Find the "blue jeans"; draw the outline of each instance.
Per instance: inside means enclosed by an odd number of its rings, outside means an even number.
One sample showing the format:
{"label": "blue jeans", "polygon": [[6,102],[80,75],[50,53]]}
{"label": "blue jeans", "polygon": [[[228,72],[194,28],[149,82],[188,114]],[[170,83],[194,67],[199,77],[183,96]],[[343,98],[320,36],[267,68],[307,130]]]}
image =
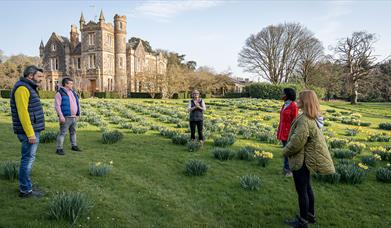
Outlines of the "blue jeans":
{"label": "blue jeans", "polygon": [[19,188],[20,192],[25,193],[32,191],[32,185],[30,177],[30,175],[32,168],[39,142],[40,132],[35,132],[36,139],[36,143],[34,144],[30,144],[28,140],[28,137],[24,134],[17,134],[18,139],[21,143],[21,161],[19,171]]}
{"label": "blue jeans", "polygon": [[[285,171],[290,171],[289,163],[288,161],[288,157],[286,156],[284,156],[284,167],[283,167]],[[287,143],[288,142],[283,140],[282,143],[284,148],[286,145]]]}

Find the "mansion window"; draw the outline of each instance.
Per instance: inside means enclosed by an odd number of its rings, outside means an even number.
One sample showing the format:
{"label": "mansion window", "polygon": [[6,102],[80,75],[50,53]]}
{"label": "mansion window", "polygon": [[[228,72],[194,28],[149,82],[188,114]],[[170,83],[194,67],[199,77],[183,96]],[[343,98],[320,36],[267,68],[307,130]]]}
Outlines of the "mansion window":
{"label": "mansion window", "polygon": [[114,90],[114,86],[113,79],[110,79],[109,77],[108,82],[108,91],[113,91]]}
{"label": "mansion window", "polygon": [[92,55],[89,55],[88,58],[88,63],[89,69],[94,69],[96,66],[96,57],[93,53]]}
{"label": "mansion window", "polygon": [[88,36],[88,44],[90,45],[94,45],[95,43],[95,33],[89,33]]}
{"label": "mansion window", "polygon": [[51,45],[51,50],[54,51],[56,51],[56,45],[54,44]]}
{"label": "mansion window", "polygon": [[56,58],[50,58],[50,67],[51,71],[57,71],[59,68],[58,59]]}
{"label": "mansion window", "polygon": [[77,58],[77,69],[81,69],[81,58]]}
{"label": "mansion window", "polygon": [[109,60],[110,62],[109,66],[110,64],[110,67],[111,72],[114,72],[114,56],[110,56]]}
{"label": "mansion window", "polygon": [[123,58],[121,56],[119,60],[121,61],[119,61],[120,63],[120,68],[123,68]]}
{"label": "mansion window", "polygon": [[113,37],[111,35],[107,35],[107,42],[109,46],[109,47],[113,47]]}

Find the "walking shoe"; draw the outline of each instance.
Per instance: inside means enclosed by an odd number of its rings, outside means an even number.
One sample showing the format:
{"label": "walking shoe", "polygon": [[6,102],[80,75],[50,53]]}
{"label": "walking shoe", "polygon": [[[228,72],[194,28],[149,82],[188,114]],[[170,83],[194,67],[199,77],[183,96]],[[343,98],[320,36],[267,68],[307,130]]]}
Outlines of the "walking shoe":
{"label": "walking shoe", "polygon": [[298,216],[297,215],[294,219],[290,219],[286,220],[285,221],[284,223],[291,226],[295,228],[307,228],[308,226],[308,221],[307,221],[304,219]]}
{"label": "walking shoe", "polygon": [[292,177],[293,175],[291,170],[289,169],[283,168],[283,175],[286,177]]}
{"label": "walking shoe", "polygon": [[290,171],[288,171],[285,173],[285,177],[292,177],[293,175],[294,174]]}
{"label": "walking shoe", "polygon": [[316,223],[316,219],[315,215],[314,215],[310,213],[309,212],[307,217],[308,223],[315,224]]}
{"label": "walking shoe", "polygon": [[74,151],[80,151],[78,152],[83,151],[79,148],[77,147],[79,146],[72,146],[71,150],[72,149]]}
{"label": "walking shoe", "polygon": [[58,155],[65,155],[65,153],[63,149],[57,149],[56,152]]}
{"label": "walking shoe", "polygon": [[37,189],[35,189],[31,190],[32,191],[26,193],[22,192],[19,192],[19,197],[23,198],[27,198],[34,197],[39,198],[44,196],[44,193],[41,191]]}

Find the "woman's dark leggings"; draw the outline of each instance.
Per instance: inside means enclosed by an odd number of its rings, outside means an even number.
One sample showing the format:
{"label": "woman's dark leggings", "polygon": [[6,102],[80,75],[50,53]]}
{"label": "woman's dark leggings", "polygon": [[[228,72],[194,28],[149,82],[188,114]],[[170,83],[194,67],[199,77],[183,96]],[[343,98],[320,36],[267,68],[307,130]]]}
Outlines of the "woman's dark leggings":
{"label": "woman's dark leggings", "polygon": [[203,122],[202,120],[200,121],[190,121],[191,137],[191,139],[195,139],[195,128],[197,127],[198,134],[200,142],[202,140],[204,140],[203,133]]}
{"label": "woman's dark leggings", "polygon": [[306,165],[304,163],[301,169],[294,171],[292,171],[295,185],[298,196],[298,199],[300,211],[300,217],[306,220],[308,219],[308,212],[315,216],[314,209],[314,195],[311,187],[310,178],[310,173]]}

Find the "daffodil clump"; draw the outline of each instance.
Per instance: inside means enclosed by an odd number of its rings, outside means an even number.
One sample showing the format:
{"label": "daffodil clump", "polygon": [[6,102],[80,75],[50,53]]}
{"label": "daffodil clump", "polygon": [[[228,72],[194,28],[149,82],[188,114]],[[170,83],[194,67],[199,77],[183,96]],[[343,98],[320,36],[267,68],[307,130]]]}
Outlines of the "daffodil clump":
{"label": "daffodil clump", "polygon": [[113,130],[115,131],[104,131],[102,134],[102,143],[105,144],[113,144],[119,141],[123,138],[123,133],[117,130]]}
{"label": "daffodil clump", "polygon": [[113,161],[111,161],[107,164],[108,163],[99,162],[91,163],[89,168],[89,172],[91,176],[104,176],[111,172],[113,165]]}
{"label": "daffodil clump", "polygon": [[351,113],[351,118],[354,119],[359,119],[363,116],[361,114],[357,113],[353,113],[352,115]]}
{"label": "daffodil clump", "polygon": [[385,123],[380,123],[379,126],[380,129],[389,130],[391,130],[391,123],[389,122]]}
{"label": "daffodil clump", "polygon": [[386,167],[379,168],[376,173],[376,179],[381,182],[387,183],[391,183],[391,164],[389,163],[387,163]]}
{"label": "daffodil clump", "polygon": [[367,140],[370,142],[389,142],[391,138],[390,135],[389,135],[385,133],[375,133],[370,134],[367,138]]}
{"label": "daffodil clump", "polygon": [[257,150],[256,147],[252,146],[246,146],[241,148],[240,148],[238,152],[237,153],[237,158],[241,160],[245,160],[250,161],[254,159],[254,152]]}
{"label": "daffodil clump", "polygon": [[254,175],[247,175],[240,177],[240,183],[243,189],[253,191],[259,190],[261,186],[261,180],[258,176]]}
{"label": "daffodil clump", "polygon": [[261,151],[255,151],[254,153],[254,157],[259,163],[262,167],[266,167],[271,159],[273,159],[273,154],[271,152]]}
{"label": "daffodil clump", "polygon": [[93,206],[93,202],[89,200],[89,199],[85,194],[78,192],[62,192],[56,194],[49,203],[49,213],[48,211],[49,218],[57,220],[63,220],[68,221],[71,225],[75,224],[78,219],[83,216],[87,214]]}
{"label": "daffodil clump", "polygon": [[380,161],[381,161],[381,156],[377,154],[372,154],[374,155],[365,156],[361,157],[361,162],[366,165],[372,166],[372,167],[376,166],[377,162]]}
{"label": "daffodil clump", "polygon": [[357,153],[361,153],[366,147],[366,145],[362,143],[358,142],[349,142],[348,144],[348,148],[352,151],[356,152]]}
{"label": "daffodil clump", "polygon": [[346,139],[332,138],[331,138],[328,140],[331,148],[342,148],[349,142]]}
{"label": "daffodil clump", "polygon": [[19,167],[19,162],[17,161],[5,161],[0,163],[0,175],[4,178],[12,181],[18,179]]}
{"label": "daffodil clump", "polygon": [[380,156],[381,160],[386,161],[391,161],[391,150],[387,150],[386,148],[382,147],[378,146],[380,147],[371,147],[370,150],[374,155],[376,155]]}
{"label": "daffodil clump", "polygon": [[359,128],[350,128],[346,129],[346,136],[355,136],[362,130]]}
{"label": "daffodil clump", "polygon": [[340,182],[346,183],[349,184],[359,184],[363,182],[366,175],[367,174],[368,166],[365,165],[361,163],[357,164],[353,164],[345,163],[347,164],[342,163],[338,163],[336,166],[336,170],[340,175]]}

